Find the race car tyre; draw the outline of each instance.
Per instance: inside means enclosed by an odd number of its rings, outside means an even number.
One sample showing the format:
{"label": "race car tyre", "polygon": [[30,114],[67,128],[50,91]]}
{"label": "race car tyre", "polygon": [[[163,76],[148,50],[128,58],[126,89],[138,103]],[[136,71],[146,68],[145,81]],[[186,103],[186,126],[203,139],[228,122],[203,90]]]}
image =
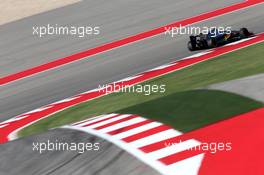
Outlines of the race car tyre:
{"label": "race car tyre", "polygon": [[239,32],[240,34],[241,35],[245,37],[251,36],[250,35],[250,33],[247,28],[241,28]]}
{"label": "race car tyre", "polygon": [[197,49],[195,48],[194,48],[192,43],[191,42],[190,40],[187,45],[189,50],[191,51],[195,51]]}
{"label": "race car tyre", "polygon": [[207,40],[207,44],[209,48],[214,48],[218,46],[216,41],[215,38],[211,38]]}

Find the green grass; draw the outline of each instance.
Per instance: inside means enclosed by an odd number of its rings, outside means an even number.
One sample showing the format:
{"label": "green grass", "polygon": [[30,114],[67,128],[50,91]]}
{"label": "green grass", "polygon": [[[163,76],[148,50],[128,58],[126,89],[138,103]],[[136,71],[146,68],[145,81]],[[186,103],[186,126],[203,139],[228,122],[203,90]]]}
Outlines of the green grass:
{"label": "green grass", "polygon": [[[149,81],[141,84],[155,84],[159,85],[164,84],[166,85],[166,92],[162,94],[160,93],[156,93],[149,96],[146,96],[142,94],[130,93],[116,93],[83,103],[60,112],[38,122],[24,129],[20,132],[20,136],[24,136],[45,131],[45,130],[84,119],[93,116],[106,113],[116,112],[124,110],[135,109],[136,105],[151,103],[164,98],[169,98],[176,94],[177,98],[181,91],[182,92],[205,87],[211,84],[217,83],[252,75],[264,72],[264,42],[256,45],[245,48],[241,50],[224,55],[214,59],[190,67]],[[210,116],[216,118],[208,120],[205,124],[229,117],[235,114],[256,108],[263,105],[250,99],[246,99],[246,102],[241,102],[241,108],[237,108],[230,112],[225,114]],[[180,127],[181,124],[172,125],[185,131],[196,127],[192,127],[193,124],[189,122],[188,126]],[[214,112],[219,114],[223,112],[222,109]],[[194,114],[198,111],[189,111],[191,114],[192,112],[196,118],[198,117]],[[208,102],[213,97],[208,97],[207,102],[211,106]],[[177,111],[172,108],[173,113],[177,114]],[[156,117],[153,115],[147,115],[147,117]],[[164,116],[164,121],[166,122],[166,117]],[[170,99],[176,101],[178,99]],[[208,110],[208,108],[204,108],[204,110]],[[164,101],[165,105],[166,107],[166,101]],[[243,109],[247,106],[249,107],[247,108]],[[205,114],[208,111],[204,111]]]}
{"label": "green grass", "polygon": [[179,92],[172,94],[159,98],[117,111],[115,113],[128,114],[137,114],[158,121],[160,121],[173,127],[185,132],[196,129],[214,122],[228,118],[228,117],[244,113],[263,106],[262,104],[251,99],[230,93],[225,92],[221,91],[211,90],[193,90],[187,91]]}

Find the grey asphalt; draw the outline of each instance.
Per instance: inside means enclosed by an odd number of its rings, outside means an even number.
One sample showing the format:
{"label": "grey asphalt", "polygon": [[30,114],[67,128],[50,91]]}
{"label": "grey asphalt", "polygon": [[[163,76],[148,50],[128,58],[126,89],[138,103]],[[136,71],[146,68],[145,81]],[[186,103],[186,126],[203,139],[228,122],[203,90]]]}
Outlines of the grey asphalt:
{"label": "grey asphalt", "polygon": [[[78,131],[63,129],[56,129],[43,134],[33,136],[7,143],[7,144],[0,145],[0,175],[75,175],[137,175],[141,174],[148,175],[158,175],[159,173],[147,165],[141,162],[133,156],[111,143],[94,136]],[[90,150],[83,153],[81,145],[79,152],[74,150],[64,151],[62,146],[56,151],[51,151],[52,147],[50,145],[50,151],[47,150],[41,153],[32,145],[48,143],[49,142],[54,144],[58,143],[69,144],[86,144],[90,143],[93,144],[98,143],[99,147],[99,150]]]}
{"label": "grey asphalt", "polygon": [[[2,76],[53,60],[120,38],[167,24],[171,22],[228,5],[239,1],[233,0],[214,1],[202,0],[193,1],[189,0],[178,1],[174,0],[166,0],[162,1],[154,0],[143,1],[135,0],[126,1],[118,0],[108,1],[104,0],[85,1],[8,24],[0,26],[0,76]],[[104,53],[52,70],[0,87],[0,122],[17,115],[37,108],[42,106],[97,87],[100,85],[115,81],[159,65],[173,61],[192,54],[186,49],[187,35],[172,38],[168,36],[160,35]],[[41,155],[31,150],[33,141],[44,141],[55,139],[59,136],[68,141],[78,142],[82,139],[89,139],[94,137],[81,133],[73,133],[63,130],[54,130],[42,135],[29,137],[5,144],[0,146],[0,175],[25,174],[87,174],[158,174],[151,169],[110,143],[103,142],[102,152],[91,152],[80,155],[72,152],[49,152]],[[32,36],[32,25],[42,25],[48,23],[52,24],[83,25],[99,25],[101,29],[101,36],[81,39],[68,37],[58,37],[52,36],[41,39]],[[208,26],[223,25],[238,28],[245,26],[256,32],[263,32],[264,24],[264,4],[259,6],[199,23],[195,26],[210,25]]]}
{"label": "grey asphalt", "polygon": [[264,74],[259,74],[257,75],[251,76],[235,80],[233,80],[221,83],[208,86],[209,89],[214,89],[226,91],[234,93],[248,97],[256,100],[262,102],[264,102]]}
{"label": "grey asphalt", "polygon": [[[191,54],[186,47],[187,35],[172,38],[168,36],[160,35],[107,52],[52,70],[0,87],[0,122],[9,118],[45,105],[91,89],[96,88],[100,85],[115,81],[159,65],[187,56]],[[199,13],[221,7],[237,1],[217,1],[208,5],[207,1],[195,1],[195,3],[188,1],[169,1],[165,2],[151,1],[144,2],[132,1],[133,3],[138,2],[138,4],[131,5],[117,1],[123,8],[118,8],[107,13],[107,16],[111,16],[111,12],[119,18],[115,21],[121,26],[116,34],[122,36],[127,35],[130,30],[134,33],[166,24],[176,20],[192,16]],[[42,59],[29,55],[35,53],[43,57],[49,59],[54,50],[58,53],[62,53],[58,48],[69,50],[74,53],[80,50],[89,48],[88,42],[98,46],[100,39],[91,40],[85,39],[76,45],[73,42],[66,47],[61,46],[70,38],[64,39],[55,38],[47,43],[41,39],[32,39],[31,43],[35,41],[31,46],[37,47],[33,49],[27,46],[22,47],[21,45],[27,45],[25,41],[21,43],[15,40],[18,45],[13,43],[13,47],[19,50],[13,54],[19,53],[19,57],[24,59],[17,62],[13,59],[6,57],[0,57],[2,59],[7,60],[11,59],[12,64],[3,65],[3,67],[14,67],[19,70],[16,65],[22,62],[31,66]],[[263,5],[257,7],[227,15],[205,22],[198,24],[201,25],[229,24],[235,27],[240,27],[242,22],[247,26],[257,32],[262,31],[264,26],[263,13]],[[22,23],[27,26],[27,21],[41,21],[42,18],[46,22],[54,18],[48,17],[52,12],[59,16],[57,11],[52,11],[43,15],[39,15],[17,22],[18,27]],[[83,4],[78,11],[79,12],[75,20],[86,17],[83,7]],[[131,13],[137,9],[135,16],[130,13],[130,20],[125,14],[121,20],[120,14],[125,11],[128,13],[132,7]],[[104,9],[117,7],[106,2]],[[103,21],[108,18],[104,15],[99,15],[102,19],[97,21]],[[76,5],[64,8],[69,8],[76,11]],[[104,28],[114,25],[110,21]],[[143,19],[138,21],[132,25],[130,24],[137,19]],[[86,20],[79,20],[88,24],[92,24]],[[98,5],[93,8],[103,8]],[[97,44],[93,43],[94,40],[98,40]],[[148,3],[152,8],[148,10]],[[87,0],[81,3],[90,3]],[[1,32],[7,27],[3,26]],[[46,53],[46,48],[51,50]],[[17,24],[11,22],[11,26]],[[109,37],[105,37],[103,43]],[[69,19],[64,16],[63,20]],[[226,20],[230,18],[231,16],[233,20]],[[194,12],[189,9],[196,9]],[[26,34],[26,31],[19,28]],[[1,70],[2,74],[7,73]],[[242,14],[245,18],[240,18]],[[54,43],[58,43],[54,48]],[[118,30],[114,27],[113,31]],[[136,29],[130,27],[132,26],[136,27]],[[138,16],[141,11],[143,13]],[[141,6],[143,9],[139,10]],[[69,54],[69,51],[65,53]],[[59,56],[63,56],[64,53]]]}
{"label": "grey asphalt", "polygon": [[[220,1],[214,0],[211,5],[207,5],[208,0],[199,0],[195,1],[187,0],[182,1],[168,0],[161,1],[155,0],[142,1],[138,0],[114,0],[110,1],[104,0],[90,1],[92,0],[79,3],[31,17],[5,25],[0,26],[0,77],[13,73],[94,47],[98,45],[151,29],[188,17],[238,2],[237,0],[227,1]],[[0,87],[0,122],[22,113],[64,98],[95,88],[99,85],[118,80],[169,61],[181,54],[189,55],[183,44],[179,49],[177,42],[169,38],[158,37],[152,41],[148,40],[127,46],[75,63]],[[112,144],[84,133],[61,130],[56,129],[41,135],[24,138],[6,144],[0,145],[0,175],[12,175],[19,174],[23,175],[50,174],[70,174],[75,175],[92,174],[138,175],[136,174],[154,175],[158,173],[135,158]],[[77,142],[85,140],[89,140],[102,142],[100,152],[87,152],[81,155],[74,152],[49,152],[41,154],[32,151],[32,142],[38,142],[57,139],[72,142]],[[32,27],[51,24],[86,26],[101,26],[101,35],[87,38],[78,38],[63,36],[49,36],[40,39],[32,35]],[[156,55],[150,52],[156,50],[167,49]]]}
{"label": "grey asphalt", "polygon": [[[226,6],[239,1],[240,0],[226,0],[220,1],[214,0],[207,4],[208,0],[162,0],[164,1],[154,0],[141,1],[139,0],[114,0],[110,1],[106,0],[85,0],[81,2],[34,16],[5,25],[0,26],[0,66],[5,68],[0,70],[0,77],[51,61],[66,56],[115,40],[134,34],[155,28],[183,18],[189,17],[218,8]],[[98,26],[102,29],[100,35],[89,36],[85,38],[81,38],[70,36],[49,36],[41,38],[32,35],[33,31],[32,26],[45,26],[48,24],[62,26]],[[195,11],[191,10],[195,8]]]}

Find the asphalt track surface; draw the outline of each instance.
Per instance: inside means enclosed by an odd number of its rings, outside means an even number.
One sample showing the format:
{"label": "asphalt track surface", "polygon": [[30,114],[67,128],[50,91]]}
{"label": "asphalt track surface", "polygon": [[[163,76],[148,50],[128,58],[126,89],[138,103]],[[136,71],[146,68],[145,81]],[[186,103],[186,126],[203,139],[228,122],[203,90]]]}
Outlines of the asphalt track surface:
{"label": "asphalt track surface", "polygon": [[[216,1],[198,0],[194,2],[190,0],[182,1],[169,0],[163,1],[125,1],[109,1],[85,1],[8,24],[0,26],[0,40],[5,42],[0,42],[0,66],[6,69],[0,69],[0,77],[16,72],[50,61],[114,40],[167,24],[181,19],[229,5],[239,1]],[[107,52],[52,70],[15,82],[0,87],[0,122],[22,113],[35,109],[39,107],[97,87],[104,84],[118,80],[154,67],[192,54],[186,49],[187,35],[174,38],[168,36],[160,35]],[[32,151],[32,141],[52,139],[62,135],[65,140],[77,142],[81,139],[88,139],[92,136],[77,132],[78,137],[69,131],[54,130],[45,134],[18,140],[0,146],[0,174],[40,174],[75,174],[83,174],[89,170],[93,174],[130,174],[142,174],[140,170],[146,174],[158,174],[151,169],[110,143],[103,141],[103,156],[95,152],[89,152],[89,156],[63,152],[49,153],[41,155]],[[257,33],[264,30],[264,4],[254,7],[229,14],[196,24],[195,26],[211,26],[218,25],[231,26],[236,29],[245,26]],[[41,39],[32,36],[32,25],[39,25],[48,23],[83,25],[99,25],[103,34],[95,37],[83,39],[64,37],[49,37]],[[127,166],[127,161],[131,163],[129,167],[134,169],[129,172],[123,172],[122,163]],[[89,164],[92,159],[97,156],[102,164]],[[113,164],[109,165],[109,160],[115,160]],[[116,158],[117,154],[121,157]],[[105,169],[101,168],[107,165]]]}
{"label": "asphalt track surface", "polygon": [[[80,131],[65,129],[55,129],[44,134],[36,136],[33,136],[7,143],[7,144],[0,145],[0,175],[15,175],[19,174],[24,175],[60,175],[64,174],[79,175],[107,175],[111,174],[120,175],[135,175],[139,174],[154,175],[160,174],[154,170],[126,152],[113,144],[100,138],[88,134]],[[45,151],[40,154],[37,150],[33,151],[33,143],[47,143],[48,139],[52,143],[69,143],[67,144],[76,143],[99,143],[100,148],[98,151],[92,150],[81,153],[76,152],[78,151]]]}
{"label": "asphalt track surface", "polygon": [[[160,26],[205,12],[233,4],[241,1],[217,1],[209,4],[204,1],[170,1],[163,2],[155,1],[142,2],[134,1],[123,3],[120,1],[116,1],[117,6],[107,2],[96,1],[93,8],[91,8],[93,2],[85,1],[80,4],[76,4],[63,8],[38,15],[16,22],[1,26],[0,33],[2,33],[1,40],[5,41],[0,50],[1,55],[0,60],[1,67],[5,67],[0,72],[1,76],[12,73],[80,51],[113,40]],[[182,36],[177,39],[162,35],[135,43],[104,53],[52,70],[15,82],[0,87],[0,122],[22,113],[35,109],[39,107],[97,87],[104,84],[124,78],[128,76],[162,64],[192,54],[186,50],[187,36]],[[39,25],[43,24],[51,23],[85,25],[97,25],[101,26],[102,31],[100,36],[93,39],[74,39],[70,37],[60,38],[57,37],[40,39],[32,36],[32,25]],[[186,10],[195,8],[196,11]],[[125,12],[126,15],[121,15]]]}
{"label": "asphalt track surface", "polygon": [[[210,5],[206,5],[207,0],[198,0],[194,2],[190,0],[184,1],[179,1],[170,0],[160,1],[156,0],[152,1],[126,0],[128,1],[115,0],[110,2],[105,0],[94,1],[90,0],[86,0],[82,2],[42,14],[33,16],[10,24],[1,26],[0,31],[1,35],[0,40],[5,42],[1,43],[0,55],[1,53],[0,64],[6,68],[1,70],[0,73],[1,78],[2,76],[20,71],[66,56],[115,40],[119,39],[164,25],[176,21],[190,17],[219,8],[234,4],[243,0],[235,0],[218,2],[214,0]],[[54,24],[72,26],[98,26],[102,29],[100,35],[93,36],[85,38],[81,38],[70,36],[51,36],[40,38],[32,35],[32,26],[44,26],[48,24]],[[194,12],[189,9],[196,9]]]}
{"label": "asphalt track surface", "polygon": [[[151,38],[100,54],[80,61],[24,79],[0,87],[0,121],[3,121],[19,114],[33,110],[39,107],[68,97],[92,89],[97,88],[99,84],[101,85],[121,79],[134,74],[154,67],[192,54],[186,49],[187,35],[172,38],[168,36],[161,35]],[[200,23],[201,26],[208,25],[230,25],[236,28],[246,26],[256,32],[262,32],[264,27],[263,10],[264,5],[258,5],[258,6],[236,12]],[[36,43],[24,48],[22,53],[13,51],[12,54],[20,53],[19,58],[23,56],[23,52],[30,54],[32,59],[28,61],[21,60],[16,60],[17,56],[14,55],[10,58],[2,56],[1,59],[5,58],[1,63],[14,58],[10,67],[16,67],[15,64],[21,64],[21,61],[25,64],[32,66],[35,59],[38,60],[37,55],[50,59],[55,47],[52,42],[64,44],[65,40],[56,38],[41,46],[49,48],[50,52],[43,48],[30,48],[39,46],[37,42],[45,42],[40,39],[34,40]],[[190,18],[194,12],[190,13],[181,6],[177,6],[178,3],[177,3],[173,9],[178,8],[180,17],[171,16],[170,22],[183,18],[184,14]],[[27,43],[27,40],[19,43],[16,39],[13,44],[14,48]],[[37,15],[24,20],[26,21],[35,19],[40,20],[41,15]],[[204,10],[200,11],[208,11],[208,4],[203,6]],[[75,45],[73,43],[65,50],[69,50],[70,46],[74,50]],[[166,19],[164,23],[169,23],[169,17],[164,16]],[[3,65],[4,70],[9,70],[8,65]],[[82,49],[90,47],[88,44],[84,44]],[[140,29],[142,30],[153,27],[146,26]],[[22,23],[26,25],[23,19],[18,24]],[[32,54],[36,52],[38,53],[32,58]],[[56,10],[49,13],[58,13]],[[124,20],[128,23],[133,20]],[[155,25],[163,25],[163,23],[158,23]],[[16,23],[12,23],[8,25],[15,25]],[[63,52],[60,57],[65,56]],[[7,26],[4,25],[1,31]],[[9,49],[14,49],[10,45]],[[135,19],[140,18],[136,15]],[[186,6],[189,6],[186,0]],[[75,49],[76,52],[81,49]],[[168,10],[163,13],[167,14]],[[136,29],[133,33],[137,33]],[[210,8],[215,10],[215,7]],[[91,41],[86,39],[86,42]],[[43,52],[40,55],[39,51]],[[16,71],[20,70],[17,67]],[[27,32],[31,31],[29,28]],[[156,5],[161,6],[158,3]],[[166,5],[169,3],[163,3]],[[28,54],[25,59],[29,56]]]}
{"label": "asphalt track surface", "polygon": [[216,89],[230,92],[242,95],[259,101],[264,102],[264,74],[258,74],[260,75],[256,75],[243,78],[235,80],[233,80],[217,84],[211,85],[208,87],[211,89]]}

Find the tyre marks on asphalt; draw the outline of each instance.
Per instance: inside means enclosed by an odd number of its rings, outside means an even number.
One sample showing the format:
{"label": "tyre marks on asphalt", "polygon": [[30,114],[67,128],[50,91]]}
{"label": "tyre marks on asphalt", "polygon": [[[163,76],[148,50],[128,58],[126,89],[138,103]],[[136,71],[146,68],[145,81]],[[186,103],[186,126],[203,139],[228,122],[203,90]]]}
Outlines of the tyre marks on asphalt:
{"label": "tyre marks on asphalt", "polygon": [[[163,174],[172,175],[179,173],[189,175],[195,175],[197,174],[203,158],[203,151],[194,156],[191,154],[180,157],[183,159],[172,159],[172,156],[176,154],[181,154],[184,152],[192,152],[190,148],[200,145],[200,141],[193,139],[189,139],[169,146],[169,145],[164,144],[158,149],[145,149],[149,146],[163,141],[167,139],[176,138],[182,135],[182,133],[164,124],[141,117],[137,115],[127,114],[107,114],[90,120],[66,126],[63,128],[74,129],[92,134],[105,139],[115,144],[120,147]],[[191,166],[191,169],[187,168]]]}
{"label": "tyre marks on asphalt", "polygon": [[[78,130],[103,138],[115,144],[158,171],[162,174],[171,175],[179,174],[190,175],[220,175],[224,174],[229,175],[247,175],[249,174],[262,175],[264,171],[262,163],[264,152],[262,148],[264,143],[264,138],[262,134],[264,130],[263,124],[264,120],[264,107],[256,110],[230,118],[221,122],[215,123],[203,128],[192,131],[188,133],[182,133],[164,124],[154,121],[132,114],[109,114],[90,119],[87,121],[65,126],[63,128]],[[224,146],[200,146],[205,144],[208,145],[223,144],[230,143],[230,149],[222,149]]]}
{"label": "tyre marks on asphalt", "polygon": [[[61,175],[140,175],[161,175],[156,170],[138,160],[137,158],[115,145],[103,139],[87,133],[70,129],[57,128],[44,133],[31,136],[4,144],[0,145],[0,174],[3,175]],[[87,150],[82,145],[86,145],[95,144],[99,144],[99,150]],[[40,152],[40,146],[37,148],[32,145],[33,143],[38,144],[47,144],[47,149]],[[57,145],[58,147],[54,149],[51,148],[57,143],[65,145],[61,147]],[[78,145],[74,148],[70,148],[70,145]],[[69,145],[68,149],[66,145]]]}

